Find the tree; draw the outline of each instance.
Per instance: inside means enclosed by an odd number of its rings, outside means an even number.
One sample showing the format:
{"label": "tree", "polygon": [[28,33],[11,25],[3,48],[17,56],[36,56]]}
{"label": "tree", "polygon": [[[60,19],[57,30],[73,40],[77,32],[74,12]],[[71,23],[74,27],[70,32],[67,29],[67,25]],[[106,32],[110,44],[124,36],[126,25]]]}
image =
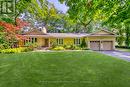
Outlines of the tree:
{"label": "tree", "polygon": [[130,26],[127,26],[125,30],[126,32],[126,38],[125,43],[128,48],[130,45]]}
{"label": "tree", "polygon": [[9,44],[11,46],[13,46],[14,43],[18,41],[16,40],[21,40],[25,38],[21,35],[20,34],[21,30],[23,27],[28,25],[28,23],[21,20],[22,19],[18,19],[16,20],[17,24],[18,25],[16,25],[2,21],[0,21],[0,38],[1,36],[0,40],[0,44],[4,46],[6,48],[7,45],[9,48]]}
{"label": "tree", "polygon": [[[97,22],[98,23],[101,21],[106,19],[109,14],[110,16],[110,13],[114,10],[110,8],[114,5],[114,3],[117,1],[113,1],[99,0],[81,0],[83,1],[79,0],[58,0],[63,3],[64,1],[69,8],[68,12],[71,19],[72,18],[74,20],[78,21],[76,22],[78,23],[84,27],[84,31],[88,32],[86,31],[88,31],[88,27],[91,23],[93,24]],[[109,4],[109,9],[108,7]]]}
{"label": "tree", "polygon": [[96,21],[96,20],[100,21],[109,19],[112,16],[116,14],[119,10],[123,11],[125,8],[125,6],[128,7],[129,0],[113,0],[115,1],[111,0],[113,1],[109,0],[110,1],[106,0],[81,0],[83,1],[79,0],[59,0],[62,4],[64,1],[66,5],[70,7],[69,8],[68,12],[71,18],[74,19],[87,26],[90,22],[91,24],[91,21]]}
{"label": "tree", "polygon": [[16,21],[19,16],[26,11],[26,10],[30,5],[33,0],[16,0],[16,10],[14,15],[13,16],[15,20],[15,25],[18,25],[16,24],[17,22]]}
{"label": "tree", "polygon": [[43,23],[46,28],[49,26],[48,23],[49,21],[54,19],[58,17],[57,14],[58,11],[57,10],[54,6],[54,5],[50,3],[46,0],[39,0],[39,2],[35,1],[37,0],[32,0],[32,1],[29,8],[27,8],[27,11],[31,14],[32,14],[35,19],[39,22]]}
{"label": "tree", "polygon": [[[104,23],[106,23],[103,25],[106,25],[112,28],[115,28],[117,33],[119,36],[117,39],[117,40],[119,43],[120,41],[119,46],[121,42],[122,44],[122,40],[124,43],[124,39],[125,41],[126,46],[129,46],[130,42],[129,36],[130,32],[130,25],[129,27],[130,21],[130,5],[129,0],[122,0],[122,3],[116,5],[117,7],[113,13],[112,11],[112,14],[106,19]],[[124,37],[125,34],[126,39],[122,38]]]}
{"label": "tree", "polygon": [[[116,33],[120,35],[120,38],[119,36],[117,40],[121,46],[122,42],[121,40],[123,39],[124,32],[126,36],[126,41],[125,41],[127,46],[128,46],[129,40],[129,30],[130,30],[128,25],[129,25],[130,22],[127,21],[130,21],[130,5],[129,0],[58,0],[62,3],[65,2],[65,3],[69,8],[68,12],[71,19],[75,20],[79,23],[84,26],[84,28],[88,30],[88,26],[92,23],[92,24],[96,24],[94,23],[101,25],[100,27],[107,27],[107,28],[112,30],[113,32],[113,28],[116,32]],[[124,27],[125,25],[125,29],[122,29],[122,27]]]}
{"label": "tree", "polygon": [[87,47],[87,45],[84,37],[81,44],[82,49],[83,48]]}

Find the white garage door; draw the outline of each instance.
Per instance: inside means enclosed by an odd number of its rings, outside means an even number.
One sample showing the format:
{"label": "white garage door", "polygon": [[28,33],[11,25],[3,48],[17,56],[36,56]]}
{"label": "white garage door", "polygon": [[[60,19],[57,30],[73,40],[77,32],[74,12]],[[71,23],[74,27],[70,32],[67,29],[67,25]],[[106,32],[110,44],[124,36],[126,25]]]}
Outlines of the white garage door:
{"label": "white garage door", "polygon": [[90,49],[95,50],[100,50],[100,41],[90,41]]}
{"label": "white garage door", "polygon": [[112,41],[103,41],[102,44],[103,48],[102,46],[102,50],[113,50],[112,47],[113,49],[113,45]]}

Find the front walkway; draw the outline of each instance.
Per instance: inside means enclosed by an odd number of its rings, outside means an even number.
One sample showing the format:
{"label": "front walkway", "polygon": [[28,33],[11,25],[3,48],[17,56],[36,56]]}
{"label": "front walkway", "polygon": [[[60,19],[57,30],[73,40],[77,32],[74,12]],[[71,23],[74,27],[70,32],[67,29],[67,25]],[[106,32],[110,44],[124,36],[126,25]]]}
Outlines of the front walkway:
{"label": "front walkway", "polygon": [[101,53],[111,56],[115,57],[129,61],[130,61],[130,52],[119,51],[117,50],[115,51],[98,51]]}

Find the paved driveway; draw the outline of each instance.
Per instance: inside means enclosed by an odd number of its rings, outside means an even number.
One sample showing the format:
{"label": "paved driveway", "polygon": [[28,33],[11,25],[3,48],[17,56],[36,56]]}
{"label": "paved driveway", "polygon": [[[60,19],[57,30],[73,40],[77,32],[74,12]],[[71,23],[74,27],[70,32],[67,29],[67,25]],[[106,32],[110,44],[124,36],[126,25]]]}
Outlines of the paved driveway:
{"label": "paved driveway", "polygon": [[98,51],[101,53],[115,57],[129,61],[130,61],[130,52],[117,51]]}

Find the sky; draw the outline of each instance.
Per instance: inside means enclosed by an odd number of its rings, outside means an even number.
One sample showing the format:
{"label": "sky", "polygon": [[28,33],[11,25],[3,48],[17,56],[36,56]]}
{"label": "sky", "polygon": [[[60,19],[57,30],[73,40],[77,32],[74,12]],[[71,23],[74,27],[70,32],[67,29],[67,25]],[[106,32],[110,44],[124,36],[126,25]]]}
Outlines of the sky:
{"label": "sky", "polygon": [[47,0],[50,2],[54,4],[57,9],[64,12],[65,14],[67,11],[68,7],[64,4],[59,4],[61,3],[57,1],[59,0]]}

